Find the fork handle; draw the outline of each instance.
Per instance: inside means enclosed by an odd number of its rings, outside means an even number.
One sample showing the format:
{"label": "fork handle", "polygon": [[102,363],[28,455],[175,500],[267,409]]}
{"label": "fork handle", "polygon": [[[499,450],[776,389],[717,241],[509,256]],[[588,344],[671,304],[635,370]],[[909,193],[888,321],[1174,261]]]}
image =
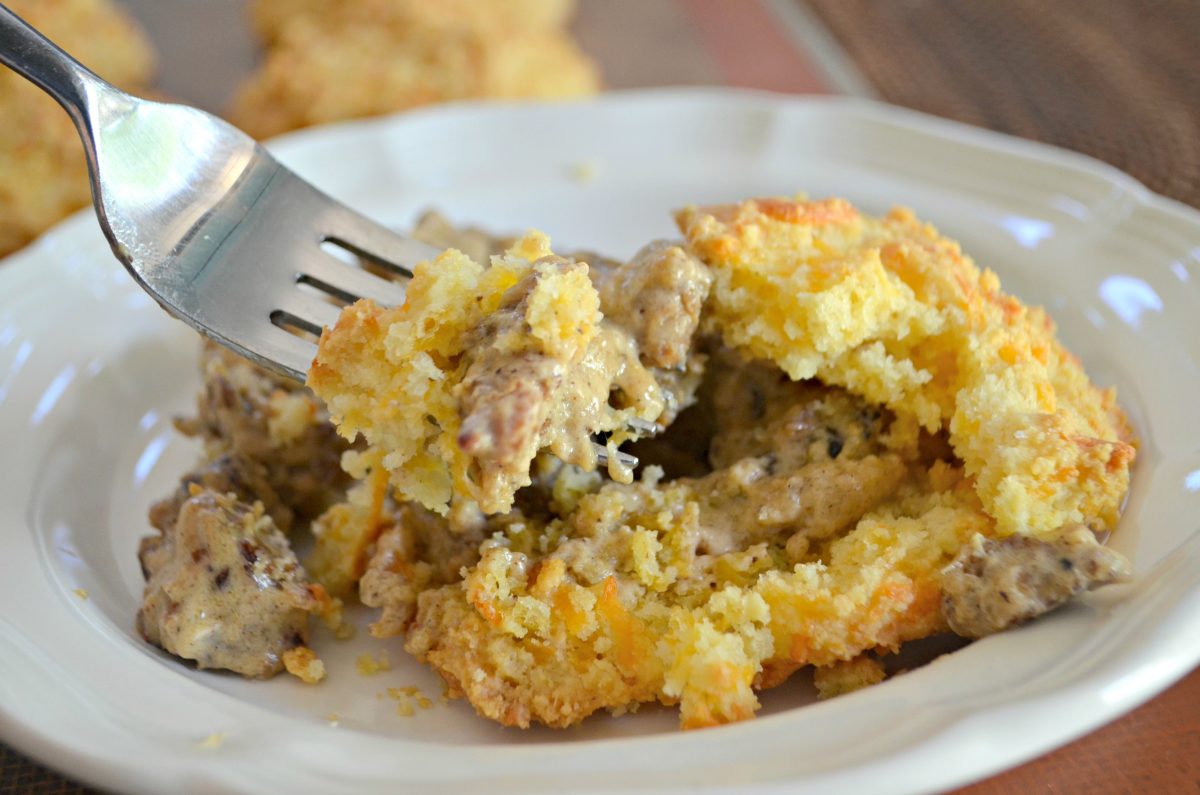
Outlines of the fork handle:
{"label": "fork handle", "polygon": [[0,61],[51,95],[69,114],[83,135],[87,146],[90,138],[91,112],[93,98],[98,91],[112,87],[69,55],[5,6],[0,3]]}

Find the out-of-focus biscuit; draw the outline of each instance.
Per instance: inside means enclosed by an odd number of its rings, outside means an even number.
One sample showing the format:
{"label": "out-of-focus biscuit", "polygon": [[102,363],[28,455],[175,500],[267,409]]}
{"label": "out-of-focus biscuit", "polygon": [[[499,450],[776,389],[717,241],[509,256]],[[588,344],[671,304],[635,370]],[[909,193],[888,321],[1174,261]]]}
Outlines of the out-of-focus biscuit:
{"label": "out-of-focus biscuit", "polygon": [[302,127],[344,119],[378,115],[442,101],[475,98],[560,98],[594,93],[599,84],[596,68],[561,27],[572,4],[548,0],[452,2],[359,0],[340,4],[317,4],[307,0],[270,0],[254,6],[256,25],[269,43],[262,67],[239,90],[230,113],[233,122],[260,139]]}
{"label": "out-of-focus biscuit", "polygon": [[523,31],[544,31],[560,29],[565,25],[574,7],[574,0],[355,0],[335,3],[328,0],[259,0],[251,7],[252,23],[265,42],[277,41],[289,25],[315,23],[328,30],[364,26],[386,28],[400,35],[411,35],[417,32],[436,35],[441,31],[463,29],[489,34],[508,34]]}
{"label": "out-of-focus biscuit", "polygon": [[[11,70],[0,69],[0,196],[0,256],[20,248],[57,221],[91,202],[83,149],[71,121],[55,101]],[[136,91],[146,86],[153,71],[154,55],[146,36],[125,12],[109,0],[8,0],[6,5],[102,77],[123,88]]]}

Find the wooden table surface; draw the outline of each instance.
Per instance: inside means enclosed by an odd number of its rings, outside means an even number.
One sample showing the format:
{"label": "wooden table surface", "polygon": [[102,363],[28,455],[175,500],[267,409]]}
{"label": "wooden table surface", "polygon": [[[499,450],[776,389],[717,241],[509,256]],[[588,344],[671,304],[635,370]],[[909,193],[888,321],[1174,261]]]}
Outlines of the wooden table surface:
{"label": "wooden table surface", "polygon": [[[600,64],[611,88],[669,85],[730,85],[798,93],[842,93],[870,96],[969,123],[1074,149],[1110,162],[1162,193],[1200,208],[1200,3],[1188,0],[704,0],[582,0],[574,31]],[[961,790],[976,795],[1011,793],[1200,793],[1200,669],[1146,705],[1094,733],[1027,764]],[[166,91],[214,111],[223,108],[235,83],[254,64],[254,45],[241,22],[244,0],[125,0],[146,25],[165,54],[159,80]],[[0,795],[82,793],[91,791],[0,745]]]}

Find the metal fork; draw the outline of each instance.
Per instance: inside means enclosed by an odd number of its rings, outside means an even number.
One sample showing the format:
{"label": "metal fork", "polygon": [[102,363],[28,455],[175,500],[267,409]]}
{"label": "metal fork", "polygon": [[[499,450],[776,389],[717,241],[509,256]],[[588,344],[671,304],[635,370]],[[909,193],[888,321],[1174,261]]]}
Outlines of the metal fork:
{"label": "metal fork", "polygon": [[[439,253],[436,249],[401,236],[330,198],[276,161],[263,147],[228,123],[192,107],[143,100],[123,92],[95,75],[0,3],[0,60],[56,99],[73,119],[85,147],[97,216],[114,253],[144,290],[171,314],[220,343],[263,366],[303,381],[315,354],[315,344],[288,329],[318,334],[336,321],[341,308],[328,297],[347,303],[365,297],[387,307],[404,301],[404,285],[348,263],[321,247],[328,243],[398,277],[410,277],[412,266]],[[634,467],[636,458],[618,452],[620,463]],[[637,422],[635,430],[652,433],[653,424]],[[594,445],[601,463],[608,461],[605,447]]]}

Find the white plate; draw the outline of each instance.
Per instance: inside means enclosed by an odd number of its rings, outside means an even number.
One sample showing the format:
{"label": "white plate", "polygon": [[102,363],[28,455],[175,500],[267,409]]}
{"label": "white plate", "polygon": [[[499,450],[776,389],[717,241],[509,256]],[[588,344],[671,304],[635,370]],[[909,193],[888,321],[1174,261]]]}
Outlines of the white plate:
{"label": "white plate", "polygon": [[[1116,384],[1142,438],[1128,509],[1112,543],[1135,561],[1136,583],[1107,590],[1018,631],[992,637],[875,688],[816,705],[803,679],[768,693],[759,719],[703,732],[677,733],[673,710],[652,709],[617,719],[602,715],[566,732],[504,730],[477,718],[465,703],[440,704],[403,719],[381,689],[413,684],[438,701],[436,677],[406,658],[398,642],[326,643],[330,680],[312,689],[283,676],[264,684],[192,670],[144,645],[132,628],[142,583],[134,553],[149,502],[168,491],[197,452],[170,432],[169,416],[188,408],[198,384],[193,335],[158,310],[115,263],[90,216],[75,217],[0,267],[0,414],[3,431],[0,489],[0,733],[5,741],[78,778],[112,789],[146,792],[404,792],[507,793],[650,791],[910,792],[952,786],[1008,767],[1089,731],[1161,691],[1200,659],[1200,428],[1197,350],[1200,339],[1200,216],[1091,159],[876,104],[703,90],[610,95],[587,103],[544,106],[456,106],[302,133],[277,142],[281,158],[328,191],[391,224],[408,224],[425,205],[439,206],[454,219],[507,231],[539,226],[561,244],[624,256],[652,237],[674,234],[668,211],[683,204],[803,191],[845,196],[874,212],[901,201],[939,225],[1023,298],[1047,305],[1096,380]],[[353,670],[356,653],[387,650],[394,670],[366,679]],[[223,736],[219,747],[201,746],[211,733]]]}

